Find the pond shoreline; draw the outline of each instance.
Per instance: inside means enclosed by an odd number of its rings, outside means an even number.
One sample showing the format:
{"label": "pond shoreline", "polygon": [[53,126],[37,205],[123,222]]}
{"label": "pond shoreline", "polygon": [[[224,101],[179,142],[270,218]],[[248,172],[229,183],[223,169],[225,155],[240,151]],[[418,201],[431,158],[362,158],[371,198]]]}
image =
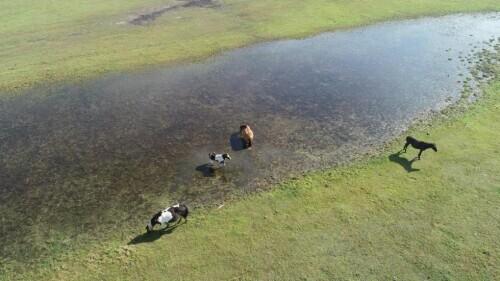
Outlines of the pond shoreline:
{"label": "pond shoreline", "polygon": [[[416,3],[408,3],[394,7],[394,10],[379,12],[378,8],[384,8],[385,3],[364,16],[355,13],[347,19],[343,18],[340,22],[326,18],[320,17],[319,22],[307,23],[311,26],[297,26],[296,31],[280,30],[284,27],[276,27],[273,23],[269,23],[269,28],[273,31],[273,35],[260,31],[252,33],[236,28],[237,34],[234,42],[227,42],[226,38],[217,34],[211,34],[209,41],[220,39],[222,43],[215,48],[204,49],[199,46],[191,46],[192,54],[180,54],[176,48],[170,50],[170,46],[165,47],[167,52],[171,51],[175,55],[166,57],[155,50],[146,60],[144,56],[137,57],[137,54],[126,54],[130,58],[123,57],[123,63],[118,63],[114,60],[109,60],[109,45],[98,53],[102,62],[94,61],[90,64],[77,61],[61,68],[59,61],[47,69],[47,62],[40,63],[35,60],[34,64],[20,73],[17,68],[25,64],[21,61],[9,68],[13,72],[0,82],[1,98],[18,95],[28,89],[50,84],[76,83],[90,79],[94,79],[102,75],[122,73],[126,71],[144,71],[153,66],[164,67],[177,66],[184,63],[202,60],[225,51],[269,41],[287,39],[302,38],[326,32],[333,32],[349,28],[365,26],[382,22],[413,19],[471,12],[475,13],[498,12],[498,7],[485,1],[478,3],[468,3],[464,0],[464,3],[455,3],[449,6],[432,3],[418,3],[418,9],[413,9]],[[291,3],[285,12],[294,15],[300,9],[305,7],[295,7],[297,3]],[[116,43],[123,44],[122,40],[124,29],[112,30],[117,33]],[[236,10],[248,8],[239,4],[232,8]],[[354,3],[345,5],[354,10],[358,4]],[[306,4],[307,8],[316,8],[317,3]],[[61,37],[56,37],[56,41],[64,42],[67,38]],[[182,29],[182,24],[174,23],[173,27]],[[228,20],[233,21],[235,16],[229,13]],[[78,58],[78,54],[73,54],[69,59]],[[132,42],[136,41],[135,36],[132,32]],[[99,45],[93,40],[89,40],[89,43]],[[268,5],[272,12],[275,5]],[[251,19],[249,23],[252,27],[255,23]],[[283,8],[279,8],[279,15],[283,12]],[[201,15],[210,19],[211,15]],[[73,25],[69,24],[65,29],[69,29]],[[87,56],[88,54],[83,53],[79,56]],[[24,75],[27,70],[31,75]],[[122,56],[123,49],[118,52]],[[328,8],[335,10],[335,6]],[[101,65],[104,61],[108,65]],[[300,19],[297,14],[296,21]],[[340,4],[341,8],[347,8]],[[90,27],[91,31],[96,27]],[[14,76],[17,72],[19,77]],[[187,24],[192,25],[192,21]]]}
{"label": "pond shoreline", "polygon": [[[167,68],[173,68],[180,67],[192,64],[202,63],[213,58],[235,50],[245,49],[276,42],[294,40],[303,40],[314,37],[327,34],[352,30],[362,28],[401,22],[402,21],[413,21],[446,17],[452,16],[469,15],[473,16],[490,15],[498,14],[500,12],[492,9],[485,9],[472,12],[460,11],[451,13],[443,12],[432,12],[411,16],[392,17],[392,18],[376,20],[359,24],[329,28],[321,29],[314,31],[310,31],[297,35],[272,38],[264,38],[233,47],[222,49],[216,52],[200,56],[175,60],[171,62],[150,64],[141,66],[131,69],[123,69],[101,73],[97,76],[82,76],[78,78],[67,78],[63,80],[35,81],[24,85],[16,85],[5,87],[0,86],[0,101],[6,101],[17,98],[27,92],[31,92],[41,88],[46,88],[48,84],[51,87],[62,87],[66,85],[84,83],[87,81],[97,79],[100,77],[111,77],[123,74],[138,74],[146,72],[152,72]],[[43,98],[42,94],[39,98]]]}

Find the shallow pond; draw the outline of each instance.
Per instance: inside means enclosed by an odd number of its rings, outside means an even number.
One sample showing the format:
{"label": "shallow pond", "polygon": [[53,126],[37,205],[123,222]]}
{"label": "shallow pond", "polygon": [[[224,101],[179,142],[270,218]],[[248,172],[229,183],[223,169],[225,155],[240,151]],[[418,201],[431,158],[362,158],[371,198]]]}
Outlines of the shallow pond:
{"label": "shallow pond", "polygon": [[[144,221],[158,208],[180,199],[191,204],[220,202],[229,196],[259,189],[284,178],[310,170],[342,163],[373,150],[400,133],[415,119],[442,108],[459,99],[464,81],[470,78],[468,67],[475,62],[471,54],[493,44],[500,35],[500,13],[480,15],[458,15],[387,23],[321,35],[306,39],[265,43],[225,53],[198,63],[131,74],[119,74],[77,84],[36,89],[16,98],[0,100],[0,210],[2,214],[0,229],[2,256],[22,260],[45,255],[52,251],[51,242],[63,247],[68,241],[124,226],[116,224],[116,218],[131,224]],[[242,150],[236,134],[241,123],[250,123],[256,136],[254,150]],[[207,169],[208,152],[230,152],[232,159],[224,169],[213,172]]]}

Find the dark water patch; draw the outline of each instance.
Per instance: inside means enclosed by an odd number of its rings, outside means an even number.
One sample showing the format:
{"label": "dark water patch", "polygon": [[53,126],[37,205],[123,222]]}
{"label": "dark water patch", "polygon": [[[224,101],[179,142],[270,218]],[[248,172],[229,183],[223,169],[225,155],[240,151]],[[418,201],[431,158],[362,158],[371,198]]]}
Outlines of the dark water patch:
{"label": "dark water patch", "polygon": [[196,167],[196,170],[200,172],[206,177],[215,177],[216,170],[209,164],[203,164]]}
{"label": "dark water patch", "polygon": [[[25,261],[33,260],[87,239],[97,239],[121,228],[139,225],[140,230],[151,214],[174,201],[185,201],[193,206],[221,201],[231,196],[258,190],[293,175],[346,162],[373,150],[400,133],[412,122],[431,111],[441,109],[460,98],[463,81],[472,76],[468,69],[476,60],[471,54],[479,47],[492,48],[485,43],[499,36],[500,14],[464,15],[390,23],[322,35],[303,40],[292,40],[267,43],[226,53],[202,63],[135,74],[116,75],[81,84],[35,90],[21,97],[0,101],[0,237],[1,257]],[[235,134],[242,123],[249,123],[256,133],[253,150],[239,149]],[[212,172],[207,170],[208,152],[230,153],[233,159],[224,168]],[[405,170],[412,165],[393,157]],[[470,62],[458,60],[458,56],[467,56]]]}
{"label": "dark water patch", "polygon": [[240,136],[240,133],[238,132],[234,132],[236,133],[231,134],[229,141],[230,144],[233,151],[239,151],[245,149],[245,144],[243,140]]}

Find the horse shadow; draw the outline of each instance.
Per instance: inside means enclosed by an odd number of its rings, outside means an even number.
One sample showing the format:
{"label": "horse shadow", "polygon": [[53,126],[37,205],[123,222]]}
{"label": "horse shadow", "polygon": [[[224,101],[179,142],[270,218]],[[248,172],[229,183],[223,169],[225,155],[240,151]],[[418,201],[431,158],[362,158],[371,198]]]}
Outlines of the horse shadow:
{"label": "horse shadow", "polygon": [[215,169],[209,164],[203,164],[196,167],[196,171],[198,171],[202,173],[204,177],[214,177],[215,175]]}
{"label": "horse shadow", "polygon": [[143,243],[148,243],[156,241],[164,235],[168,235],[174,232],[174,231],[179,225],[180,224],[175,224],[175,225],[154,231],[148,233],[148,232],[138,235],[129,242],[128,245],[135,245]]}
{"label": "horse shadow", "polygon": [[246,148],[244,142],[240,137],[240,136],[239,132],[235,132],[237,133],[233,133],[230,137],[230,140],[229,140],[231,147],[233,151],[240,151],[245,149]]}
{"label": "horse shadow", "polygon": [[392,154],[388,157],[390,161],[398,164],[402,166],[408,173],[418,171],[420,170],[412,167],[413,162],[417,160],[417,158],[413,158],[412,160],[408,160],[407,158],[403,157],[400,156],[402,152],[400,150],[399,152]]}

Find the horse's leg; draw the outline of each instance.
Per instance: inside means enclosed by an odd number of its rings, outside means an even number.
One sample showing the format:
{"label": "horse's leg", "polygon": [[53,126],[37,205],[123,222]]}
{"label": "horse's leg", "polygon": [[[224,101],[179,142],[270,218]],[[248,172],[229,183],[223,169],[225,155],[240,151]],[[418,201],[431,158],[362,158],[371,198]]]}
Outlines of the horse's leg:
{"label": "horse's leg", "polygon": [[410,143],[408,142],[406,142],[402,150],[404,152],[406,152],[407,148],[408,147]]}
{"label": "horse's leg", "polygon": [[418,160],[420,160],[421,155],[423,151],[424,150],[420,150],[418,156]]}
{"label": "horse's leg", "polygon": [[247,146],[249,149],[252,145],[252,141],[250,138],[248,141],[248,146]]}
{"label": "horse's leg", "polygon": [[146,229],[148,233],[152,232],[154,228],[154,227],[157,223],[156,221],[152,221],[150,222],[151,228],[150,230],[148,226],[147,225]]}
{"label": "horse's leg", "polygon": [[175,225],[178,225],[182,217],[178,214],[175,212],[173,212],[173,220],[175,223]]}

